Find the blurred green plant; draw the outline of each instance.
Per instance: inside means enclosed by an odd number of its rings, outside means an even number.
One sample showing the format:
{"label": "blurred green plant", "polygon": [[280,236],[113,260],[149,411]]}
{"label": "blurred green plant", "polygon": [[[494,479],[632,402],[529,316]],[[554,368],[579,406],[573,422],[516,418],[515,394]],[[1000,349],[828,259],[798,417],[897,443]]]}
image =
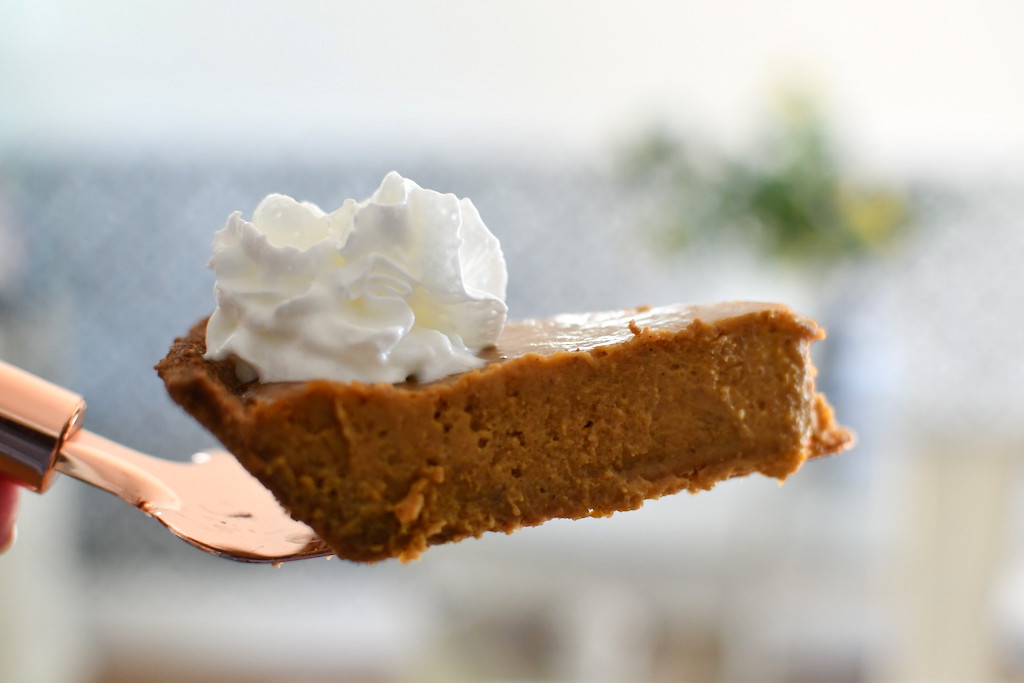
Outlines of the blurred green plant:
{"label": "blurred green plant", "polygon": [[768,257],[784,263],[815,269],[880,254],[894,245],[913,223],[911,204],[904,189],[859,178],[842,166],[834,141],[813,98],[797,93],[788,93],[751,149],[732,157],[701,147],[666,127],[652,129],[623,151],[620,167],[627,182],[647,194],[666,249],[681,249],[698,241],[743,240]]}

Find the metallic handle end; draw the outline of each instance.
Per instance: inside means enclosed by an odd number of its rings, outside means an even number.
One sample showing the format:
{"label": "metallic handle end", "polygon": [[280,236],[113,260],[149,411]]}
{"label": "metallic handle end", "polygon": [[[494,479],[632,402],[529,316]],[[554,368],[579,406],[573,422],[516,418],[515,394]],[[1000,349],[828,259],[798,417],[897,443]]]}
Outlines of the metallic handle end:
{"label": "metallic handle end", "polygon": [[52,482],[59,453],[65,440],[73,436],[84,420],[85,402],[80,396],[19,369],[0,361],[0,470],[16,479],[26,487],[37,492],[44,492]]}

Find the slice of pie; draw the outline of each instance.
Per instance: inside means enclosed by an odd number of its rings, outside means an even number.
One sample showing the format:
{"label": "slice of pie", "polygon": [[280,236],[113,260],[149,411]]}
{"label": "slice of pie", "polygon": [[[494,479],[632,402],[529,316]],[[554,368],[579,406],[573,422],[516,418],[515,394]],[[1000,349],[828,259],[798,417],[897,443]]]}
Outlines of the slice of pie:
{"label": "slice of pie", "polygon": [[497,346],[485,352],[486,367],[431,383],[370,384],[315,381],[276,384],[240,383],[233,361],[205,361],[205,320],[176,342],[157,368],[172,397],[216,436],[295,518],[307,523],[341,557],[359,561],[415,558],[430,545],[538,524],[555,517],[603,516],[641,506],[643,500],[677,492],[707,489],[723,479],[757,472],[784,480],[809,458],[840,451],[852,444],[851,434],[835,424],[831,408],[815,390],[809,345],[825,335],[815,323],[778,304],[728,303],[706,306],[673,306],[509,322]]}

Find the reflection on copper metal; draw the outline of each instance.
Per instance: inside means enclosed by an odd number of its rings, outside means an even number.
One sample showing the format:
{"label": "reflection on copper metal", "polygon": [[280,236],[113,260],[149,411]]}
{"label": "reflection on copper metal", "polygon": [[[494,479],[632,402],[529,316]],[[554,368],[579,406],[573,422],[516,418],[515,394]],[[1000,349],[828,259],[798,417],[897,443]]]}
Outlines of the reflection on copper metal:
{"label": "reflection on copper metal", "polygon": [[200,453],[190,463],[172,462],[146,455],[80,428],[85,408],[84,400],[74,394],[0,361],[0,471],[12,475],[34,491],[44,492],[57,471],[108,491],[154,517],[182,539],[203,550],[227,558],[250,562],[280,562],[331,555],[330,550],[307,525],[292,519],[271,494],[228,453],[219,449]]}
{"label": "reflection on copper metal", "polygon": [[55,464],[62,443],[76,433],[80,427],[85,410],[85,400],[72,392],[42,380],[22,370],[0,361],[0,457],[0,471],[10,474],[34,491],[43,492],[52,482]]}

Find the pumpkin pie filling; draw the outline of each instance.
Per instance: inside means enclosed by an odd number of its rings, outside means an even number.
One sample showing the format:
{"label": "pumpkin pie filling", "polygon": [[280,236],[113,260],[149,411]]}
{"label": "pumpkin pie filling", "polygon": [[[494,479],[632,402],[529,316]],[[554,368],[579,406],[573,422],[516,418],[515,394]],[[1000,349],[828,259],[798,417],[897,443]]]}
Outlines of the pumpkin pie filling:
{"label": "pumpkin pie filling", "polygon": [[415,558],[431,545],[539,524],[549,519],[603,516],[640,507],[644,500],[682,491],[702,491],[725,479],[757,472],[783,480],[809,458],[842,451],[853,443],[851,433],[837,425],[826,399],[815,391],[810,345],[825,335],[814,322],[776,304],[736,302],[701,306],[679,305],[508,322],[496,345],[481,352],[484,367],[426,383],[241,382],[232,359],[206,361],[205,319],[177,341],[157,368],[173,399],[215,435],[294,517],[308,524],[341,557],[357,561]]}

